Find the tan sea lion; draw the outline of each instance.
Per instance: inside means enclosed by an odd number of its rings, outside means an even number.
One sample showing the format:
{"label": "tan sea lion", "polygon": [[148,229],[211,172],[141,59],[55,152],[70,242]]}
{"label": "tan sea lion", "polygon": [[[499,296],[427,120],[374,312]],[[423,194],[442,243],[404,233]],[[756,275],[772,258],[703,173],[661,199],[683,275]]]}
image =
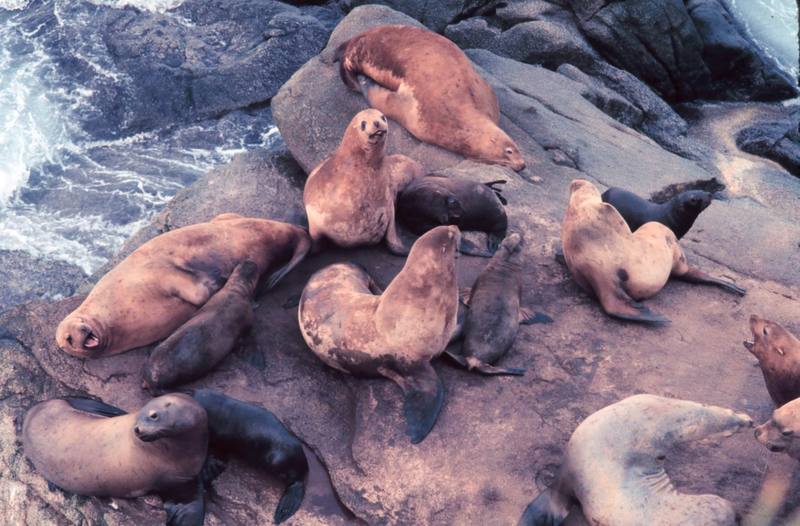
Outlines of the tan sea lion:
{"label": "tan sea lion", "polygon": [[602,202],[598,189],[589,181],[577,179],[570,184],[570,201],[562,226],[561,240],[566,263],[575,281],[585,290],[594,292],[606,313],[617,318],[646,323],[669,323],[668,319],[651,311],[636,301],[648,298],[659,292],[671,276],[684,281],[717,286],[738,295],[745,295],[745,290],[732,283],[709,275],[699,269],[690,267],[674,233],[666,226],[657,222],[647,222],[633,233],[613,205]]}
{"label": "tan sea lion", "polygon": [[576,428],[566,447],[564,459],[555,483],[529,504],[517,526],[549,525],[558,526],[568,517],[571,507],[579,506],[588,524],[611,526],[668,526],[679,525],[732,526],[737,523],[734,505],[717,495],[695,495],[679,493],[665,471],[663,461],[674,446],[719,434],[727,436],[753,425],[749,416],[724,408],[645,394],[629,397],[593,413]]}
{"label": "tan sea lion", "polygon": [[258,280],[258,266],[252,260],[245,260],[234,269],[224,286],[207,301],[196,314],[156,347],[150,354],[143,367],[144,386],[152,392],[158,393],[167,388],[196,380],[210,371],[233,350],[242,334],[251,328],[253,316],[251,302]]}
{"label": "tan sea lion", "polygon": [[398,191],[414,178],[422,175],[423,169],[419,163],[402,155],[384,155],[388,125],[386,117],[378,110],[368,109],[357,113],[349,123],[338,149],[310,173],[305,185],[303,198],[309,222],[309,232],[316,250],[325,238],[339,246],[346,247],[376,244],[385,238],[389,251],[403,256],[409,252],[397,234],[395,220],[395,202]]}
{"label": "tan sea lion", "polygon": [[783,452],[796,460],[800,460],[800,399],[795,399],[786,403],[773,411],[771,419],[755,428],[755,437],[759,442],[772,452]]}
{"label": "tan sea lion", "polygon": [[756,315],[751,315],[749,324],[753,337],[753,342],[743,341],[744,345],[758,360],[769,393],[775,405],[779,407],[796,398],[800,397],[800,341],[788,331],[778,324],[762,318]]}
{"label": "tan sea lion", "polygon": [[200,223],[170,231],[143,244],[104,276],[94,287],[82,304],[62,321],[57,330],[56,339],[60,349],[75,356],[93,358],[112,355],[153,343],[168,336],[189,319],[224,283],[235,267],[243,260],[250,259],[257,264],[260,276],[267,276],[267,286],[272,287],[304,258],[312,245],[305,230],[297,226],[275,221],[242,217],[235,214],[223,214],[206,223]]}
{"label": "tan sea lion", "polygon": [[434,424],[442,405],[444,392],[442,382],[429,362],[444,350],[456,329],[458,306],[458,293],[455,269],[455,261],[460,234],[456,226],[440,226],[426,233],[415,242],[403,268],[382,294],[365,270],[353,264],[333,264],[312,275],[302,294],[298,312],[299,325],[306,343],[324,363],[341,371],[361,376],[383,376],[399,384],[405,395],[404,411],[409,435],[413,444],[423,440]]}
{"label": "tan sea lion", "polygon": [[505,166],[517,171],[525,169],[525,162],[516,143],[498,126],[500,113],[496,95],[488,83],[479,76],[466,56],[457,46],[446,38],[426,29],[402,25],[386,25],[371,29],[347,41],[339,49],[341,79],[352,89],[361,92],[370,104],[398,122],[419,140],[437,145],[472,159]]}
{"label": "tan sea lion", "polygon": [[130,498],[152,493],[163,496],[169,524],[195,526],[203,523],[204,507],[202,485],[199,477],[207,456],[208,440],[207,417],[203,407],[186,394],[171,394],[151,400],[136,413],[127,414],[118,408],[87,398],[52,399],[35,405],[25,414],[22,432],[24,451],[39,473],[51,483],[65,491],[79,495]]}

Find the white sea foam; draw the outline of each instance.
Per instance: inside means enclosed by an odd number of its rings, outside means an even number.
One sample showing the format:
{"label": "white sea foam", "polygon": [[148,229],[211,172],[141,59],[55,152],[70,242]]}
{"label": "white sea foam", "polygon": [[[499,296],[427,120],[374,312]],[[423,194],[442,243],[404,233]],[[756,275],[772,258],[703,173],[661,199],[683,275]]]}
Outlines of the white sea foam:
{"label": "white sea foam", "polygon": [[134,7],[138,9],[153,12],[162,13],[178,7],[182,4],[184,0],[90,0],[93,4],[110,6],[115,8]]}
{"label": "white sea foam", "polygon": [[28,6],[31,0],[0,0],[0,9],[6,9],[4,10],[14,11],[23,9]]}
{"label": "white sea foam", "polygon": [[798,73],[798,17],[797,4],[795,0],[728,0],[730,6],[751,35],[768,55],[775,59],[784,69],[796,77]]}

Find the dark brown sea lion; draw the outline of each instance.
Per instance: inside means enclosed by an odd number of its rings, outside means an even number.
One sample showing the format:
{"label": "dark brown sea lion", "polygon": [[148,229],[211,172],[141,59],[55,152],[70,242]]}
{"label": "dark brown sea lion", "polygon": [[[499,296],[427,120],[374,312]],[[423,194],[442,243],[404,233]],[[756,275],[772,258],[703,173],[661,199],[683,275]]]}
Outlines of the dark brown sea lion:
{"label": "dark brown sea lion", "polygon": [[683,494],[677,491],[664,468],[665,457],[676,445],[706,438],[712,435],[729,435],[752,426],[751,417],[725,408],[640,393],[594,412],[576,428],[567,445],[560,471],[554,484],[529,504],[517,526],[549,525],[557,526],[563,522],[573,506],[579,506],[588,524],[624,526],[668,526],[681,525],[732,526],[737,523],[735,508],[730,502],[716,495]]}
{"label": "dark brown sea lion", "polygon": [[749,324],[753,337],[753,341],[743,341],[744,345],[759,361],[759,365],[763,374],[767,389],[775,405],[779,407],[796,398],[800,397],[800,341],[788,331],[778,324],[762,318],[756,315],[751,315]]}
{"label": "dark brown sea lion", "polygon": [[313,275],[303,291],[298,312],[299,324],[306,343],[323,362],[343,372],[365,376],[383,376],[399,384],[405,395],[404,409],[408,434],[414,444],[423,440],[433,426],[443,403],[444,389],[430,361],[443,352],[457,327],[458,291],[455,270],[455,261],[460,234],[456,226],[440,226],[426,233],[415,242],[403,268],[382,294],[364,269],[352,264],[335,264],[324,268]]}
{"label": "dark brown sea lion", "polygon": [[122,410],[94,400],[83,398],[52,399],[35,405],[26,413],[22,433],[24,451],[35,467],[49,482],[70,493],[88,496],[117,497],[138,497],[152,492],[163,497],[167,514],[167,524],[202,526],[204,514],[203,490],[199,477],[207,457],[208,435],[206,411],[190,397],[182,394],[170,394],[151,400],[136,413],[127,414]]}
{"label": "dark brown sea lion", "polygon": [[637,301],[651,297],[660,291],[671,276],[689,282],[713,285],[738,295],[745,295],[745,290],[732,283],[713,277],[698,269],[690,267],[674,233],[660,222],[648,222],[633,233],[613,205],[602,202],[599,191],[590,181],[576,179],[570,184],[570,201],[562,226],[562,243],[566,263],[574,279],[583,289],[594,292],[606,313],[617,318],[646,323],[669,323],[668,319],[651,311]]}
{"label": "dark brown sea lion", "polygon": [[795,399],[786,403],[773,411],[771,419],[755,428],[755,437],[759,442],[772,452],[783,452],[796,460],[800,460],[800,399]]}
{"label": "dark brown sea lion", "polygon": [[504,207],[506,203],[498,186],[506,182],[502,180],[481,183],[462,178],[456,178],[432,174],[412,180],[399,194],[397,200],[397,216],[402,224],[416,234],[420,235],[436,226],[445,225],[457,225],[461,231],[485,231],[489,237],[488,249],[478,247],[462,238],[462,245],[458,248],[461,253],[485,257],[491,257],[501,240],[505,237],[508,225],[508,220]]}
{"label": "dark brown sea lion", "polygon": [[206,301],[221,288],[235,267],[244,259],[255,261],[260,276],[269,276],[266,283],[270,288],[305,257],[312,245],[305,230],[297,226],[275,221],[242,217],[235,214],[223,214],[210,221],[173,230],[148,241],[127,257],[103,277],[80,306],[63,320],[57,330],[56,339],[60,349],[75,356],[93,358],[112,355],[151,344],[168,336],[195,314]]}
{"label": "dark brown sea lion", "polygon": [[207,412],[210,437],[210,449],[216,454],[226,457],[234,456],[245,461],[248,465],[258,467],[281,479],[287,486],[278,504],[274,517],[275,524],[279,524],[293,515],[301,505],[305,491],[304,480],[309,470],[309,466],[301,442],[284,427],[274,414],[259,406],[240,401],[207,389],[189,391],[191,395]]}
{"label": "dark brown sea lion", "polygon": [[515,142],[498,126],[500,113],[496,96],[490,85],[479,76],[466,56],[456,45],[444,37],[425,29],[402,25],[386,25],[371,29],[344,43],[339,50],[340,72],[343,80],[351,89],[361,92],[372,107],[376,108],[402,125],[419,140],[437,145],[472,159],[509,167],[516,171],[524,170],[525,162]]}
{"label": "dark brown sea lion", "polygon": [[259,277],[258,266],[252,260],[245,260],[234,269],[224,286],[209,299],[196,314],[153,350],[145,362],[143,369],[145,387],[158,394],[164,389],[196,380],[210,371],[226,356],[232,351],[239,339],[252,325],[252,311],[251,302]]}
{"label": "dark brown sea lion", "polygon": [[404,255],[409,251],[397,234],[395,222],[395,202],[398,191],[414,178],[423,175],[422,165],[403,155],[384,155],[388,123],[385,116],[377,110],[369,109],[360,112],[352,118],[336,151],[311,172],[306,182],[304,192],[304,202],[309,222],[309,232],[316,250],[325,238],[338,246],[347,247],[376,244],[385,239],[389,250],[394,253]]}
{"label": "dark brown sea lion", "polygon": [[602,194],[602,201],[614,206],[626,222],[631,230],[635,231],[641,226],[650,221],[656,221],[670,228],[678,239],[682,238],[690,229],[701,212],[708,207],[712,199],[712,194],[706,191],[696,190],[684,191],[664,203],[654,203],[646,200],[631,192],[620,188],[611,187]]}
{"label": "dark brown sea lion", "polygon": [[502,241],[499,248],[484,270],[478,277],[469,294],[468,309],[462,330],[463,342],[460,353],[446,351],[448,356],[467,369],[490,375],[523,375],[525,368],[502,368],[491,365],[504,356],[515,341],[519,325],[534,323],[535,317],[529,310],[520,306],[521,287],[519,274],[522,268],[522,256],[523,240],[520,234],[512,233]]}

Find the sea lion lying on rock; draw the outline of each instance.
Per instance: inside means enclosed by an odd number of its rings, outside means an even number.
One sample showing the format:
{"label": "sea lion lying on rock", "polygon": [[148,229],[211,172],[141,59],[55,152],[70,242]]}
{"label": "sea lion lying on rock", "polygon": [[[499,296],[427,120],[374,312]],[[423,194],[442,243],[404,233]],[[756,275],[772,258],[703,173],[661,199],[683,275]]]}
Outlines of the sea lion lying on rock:
{"label": "sea lion lying on rock", "polygon": [[462,178],[449,177],[432,174],[412,180],[399,194],[397,200],[397,216],[402,224],[416,234],[420,235],[437,226],[444,225],[457,225],[461,231],[480,231],[488,233],[488,249],[478,247],[463,238],[459,251],[465,254],[487,257],[491,257],[501,240],[505,237],[508,225],[508,221],[504,206],[506,202],[498,185],[505,184],[504,180],[481,183]]}
{"label": "sea lion lying on rock", "polygon": [[422,175],[423,169],[419,163],[403,155],[385,155],[385,149],[388,126],[387,118],[379,111],[369,108],[356,114],[350,122],[336,151],[311,172],[306,182],[303,197],[309,223],[309,232],[314,244],[314,249],[318,250],[322,242],[327,239],[339,246],[348,247],[376,244],[385,239],[387,246],[392,253],[403,255],[408,254],[408,248],[403,243],[397,233],[395,221],[395,202],[398,192],[413,179]]}
{"label": "sea lion lying on rock", "polygon": [[371,106],[398,122],[419,140],[437,145],[478,161],[506,166],[516,171],[524,170],[525,162],[517,145],[498,125],[500,113],[496,95],[488,83],[479,76],[462,50],[447,38],[426,29],[402,25],[386,25],[371,29],[343,43],[338,52],[341,78],[350,88],[363,94]]}
{"label": "sea lion lying on rock", "polygon": [[635,231],[641,226],[650,221],[656,221],[670,228],[678,239],[682,238],[690,229],[701,212],[711,204],[712,194],[706,191],[696,190],[685,191],[675,196],[667,202],[659,204],[646,200],[631,192],[620,188],[611,187],[602,194],[602,201],[614,206],[626,222],[631,231]]}
{"label": "sea lion lying on rock", "polygon": [[69,398],[48,400],[35,405],[26,413],[22,433],[24,451],[39,473],[62,490],[79,495],[129,498],[155,493],[164,499],[168,525],[202,526],[205,513],[203,491],[200,475],[207,457],[208,435],[206,411],[190,397],[182,394],[170,394],[151,400],[136,413],[128,414],[120,409],[88,398]]}
{"label": "sea lion lying on rock", "polygon": [[689,282],[713,285],[738,295],[745,295],[745,290],[732,283],[709,275],[699,269],[690,267],[674,233],[661,223],[651,221],[632,232],[618,211],[612,205],[602,202],[598,189],[589,181],[577,179],[570,184],[570,201],[562,226],[561,237],[566,264],[576,282],[585,290],[594,292],[606,313],[621,319],[649,323],[669,323],[668,319],[651,311],[636,301],[652,297],[661,290],[671,276]]}
{"label": "sea lion lying on rock", "polygon": [[57,329],[56,340],[61,349],[74,356],[93,358],[113,355],[150,344],[167,337],[188,320],[222,287],[236,266],[247,258],[257,264],[259,276],[267,276],[267,287],[272,287],[304,258],[311,246],[307,231],[297,226],[275,221],[244,217],[234,214],[223,214],[206,223],[200,223],[170,231],[152,239],[141,246],[100,279],[80,306],[63,320]]}
{"label": "sea lion lying on rock", "polygon": [[404,410],[408,433],[413,444],[422,441],[433,426],[443,404],[444,388],[430,361],[443,352],[452,337],[457,325],[458,297],[455,263],[460,234],[456,226],[440,226],[426,233],[415,242],[403,268],[382,293],[364,269],[350,263],[332,264],[315,273],[303,290],[298,311],[300,329],[307,344],[324,363],[343,372],[365,376],[383,376],[399,384],[405,395]]}
{"label": "sea lion lying on rock", "polygon": [[758,360],[769,393],[775,405],[779,407],[796,398],[800,397],[800,341],[792,334],[778,324],[762,318],[756,315],[751,315],[749,324],[753,337],[753,341],[743,341],[744,345]]}
{"label": "sea lion lying on rock", "polygon": [[768,449],[773,452],[783,452],[796,460],[800,460],[800,423],[800,399],[794,399],[773,411],[771,419],[755,428],[755,438]]}
{"label": "sea lion lying on rock", "polygon": [[719,496],[681,494],[676,490],[663,467],[663,462],[671,448],[678,444],[699,440],[715,434],[729,435],[752,426],[751,417],[725,408],[643,394],[629,397],[593,413],[576,428],[566,447],[563,462],[555,483],[529,504],[519,522],[519,526],[550,525],[557,526],[565,520],[574,504],[580,506],[587,523],[608,526],[671,526],[681,524],[724,526],[736,524],[736,513],[732,504]]}

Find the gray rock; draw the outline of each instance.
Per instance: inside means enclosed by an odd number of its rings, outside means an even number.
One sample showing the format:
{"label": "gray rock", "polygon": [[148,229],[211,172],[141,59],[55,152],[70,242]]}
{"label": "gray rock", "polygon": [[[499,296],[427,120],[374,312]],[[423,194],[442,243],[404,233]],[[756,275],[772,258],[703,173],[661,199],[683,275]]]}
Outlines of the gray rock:
{"label": "gray rock", "polygon": [[444,35],[456,44],[463,49],[476,48],[491,48],[495,39],[501,33],[500,29],[489,26],[486,19],[481,17],[473,17],[462,21],[457,24],[450,25],[445,28]]}
{"label": "gray rock", "polygon": [[584,85],[587,89],[581,94],[589,101],[614,119],[629,127],[637,129],[642,124],[644,117],[643,111],[614,91],[606,87],[598,80],[586,74],[576,67],[570,64],[562,64],[556,71],[561,74]]}
{"label": "gray rock", "polygon": [[516,0],[518,1],[505,2],[503,6],[498,6],[495,12],[494,17],[505,27],[509,27],[517,24],[534,20],[554,19],[569,20],[573,19],[572,13],[556,2],[552,2],[545,0]]}
{"label": "gray rock", "polygon": [[771,159],[780,164],[794,175],[800,177],[800,111],[796,110],[781,120],[763,123],[742,129],[736,136],[736,143],[738,147],[747,152]]}
{"label": "gray rock", "polygon": [[439,0],[435,1],[423,0],[353,0],[349,3],[354,7],[370,4],[380,4],[406,14],[438,33],[443,32],[446,26],[482,12],[491,10],[495,4],[502,3],[497,0]]}
{"label": "gray rock", "polygon": [[0,312],[15,305],[37,299],[58,299],[73,295],[76,290],[76,285],[86,277],[83,271],[77,266],[67,262],[53,259],[33,256],[26,252],[15,250],[0,250],[0,303]]}
{"label": "gray rock", "polygon": [[558,21],[536,20],[518,24],[505,31],[494,40],[490,50],[497,54],[531,64],[540,64],[550,69],[555,69],[563,63],[569,63],[581,67],[585,67],[599,60],[599,56],[575,27],[572,23]]}

